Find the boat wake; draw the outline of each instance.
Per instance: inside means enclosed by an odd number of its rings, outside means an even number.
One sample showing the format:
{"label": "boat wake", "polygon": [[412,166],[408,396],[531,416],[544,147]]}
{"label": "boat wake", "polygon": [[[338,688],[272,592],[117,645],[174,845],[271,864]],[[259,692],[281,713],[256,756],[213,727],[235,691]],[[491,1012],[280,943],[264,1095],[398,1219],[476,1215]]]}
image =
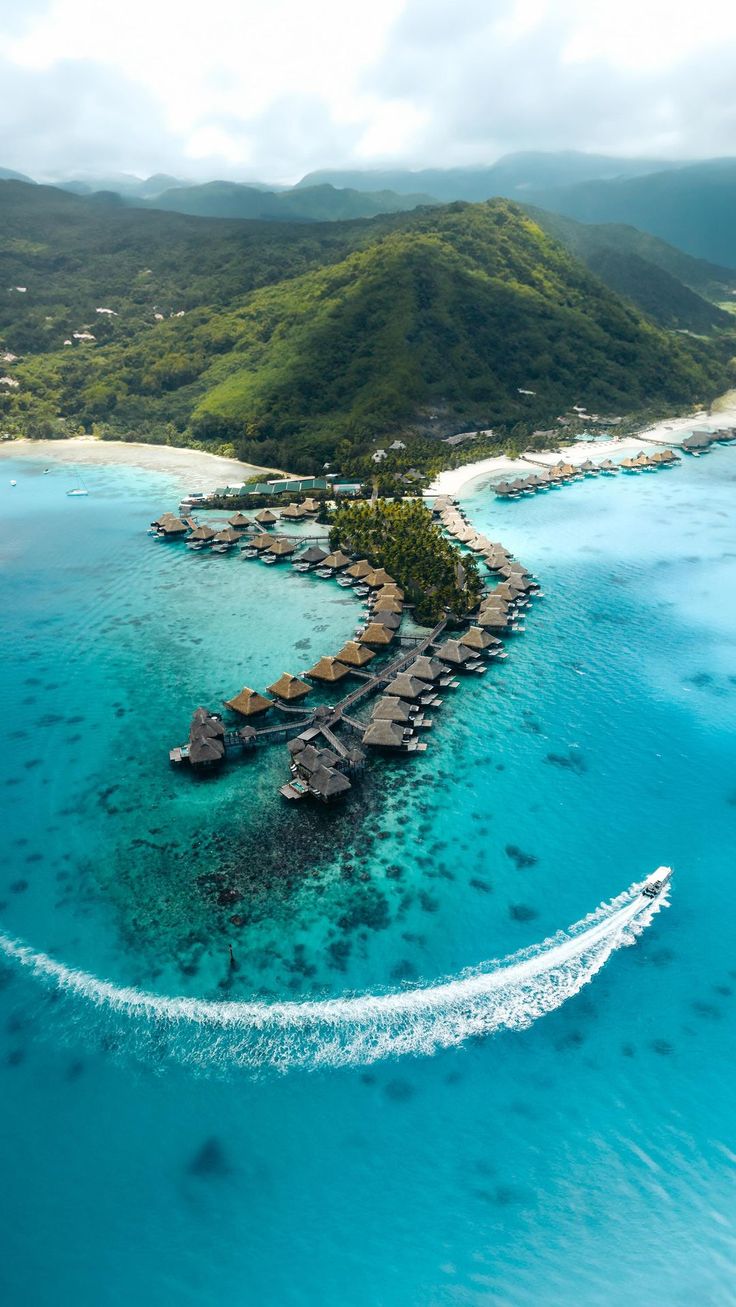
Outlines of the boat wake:
{"label": "boat wake", "polygon": [[0,935],[0,956],[30,972],[51,993],[57,1017],[60,999],[72,1005],[75,1030],[79,1036],[79,999],[96,1019],[91,1032],[108,1048],[133,1052],[147,1061],[173,1060],[204,1069],[235,1067],[280,1069],[332,1067],[370,1063],[389,1056],[422,1055],[459,1045],[470,1037],[522,1029],[558,1007],[588,984],[616,950],[634,942],[669,898],[669,869],[662,868],[559,934],[525,950],[426,986],[308,1001],[226,1001],[164,996],[119,986],[74,969],[7,936]]}

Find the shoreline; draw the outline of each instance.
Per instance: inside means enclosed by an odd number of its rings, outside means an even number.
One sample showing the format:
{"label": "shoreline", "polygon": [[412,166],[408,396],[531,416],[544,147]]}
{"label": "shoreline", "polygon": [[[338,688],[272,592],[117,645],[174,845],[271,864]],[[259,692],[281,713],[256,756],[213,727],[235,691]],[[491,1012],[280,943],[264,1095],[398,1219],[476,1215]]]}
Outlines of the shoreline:
{"label": "shoreline", "polygon": [[718,400],[710,412],[702,410],[680,417],[667,419],[646,428],[634,436],[616,437],[606,440],[578,441],[572,446],[528,452],[513,459],[505,455],[494,456],[439,473],[425,493],[429,495],[457,495],[472,482],[504,474],[526,472],[537,466],[551,465],[561,458],[573,465],[598,457],[607,458],[617,452],[624,455],[637,452],[648,445],[669,445],[674,449],[679,448],[687,434],[723,423],[736,424],[736,391],[730,391]]}
{"label": "shoreline", "polygon": [[59,440],[32,440],[27,438],[0,442],[0,457],[33,457],[49,465],[72,464],[83,466],[123,465],[169,475],[185,484],[187,490],[213,491],[234,482],[239,485],[255,474],[279,475],[278,470],[250,465],[239,460],[185,447],[148,444],[144,442],[104,441],[90,436],[80,436]]}

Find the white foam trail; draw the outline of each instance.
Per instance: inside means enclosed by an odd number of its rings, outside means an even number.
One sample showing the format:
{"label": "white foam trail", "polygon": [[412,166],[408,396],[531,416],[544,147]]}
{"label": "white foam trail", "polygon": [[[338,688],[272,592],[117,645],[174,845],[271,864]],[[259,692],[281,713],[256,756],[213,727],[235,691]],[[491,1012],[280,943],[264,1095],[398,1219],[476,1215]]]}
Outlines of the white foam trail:
{"label": "white foam trail", "polygon": [[[225,1001],[161,996],[129,987],[122,987],[67,966],[7,936],[0,935],[0,953],[66,998],[81,998],[105,1024],[106,1043],[131,1045],[145,1056],[174,1059],[203,1067],[227,1066],[317,1067],[368,1063],[387,1056],[428,1054],[461,1043],[472,1035],[487,1035],[502,1029],[522,1029],[559,1006],[591,980],[617,948],[633,943],[668,899],[669,885],[653,900],[642,895],[643,881],[558,935],[528,949],[425,987],[308,1001]],[[668,873],[662,867],[648,881]]]}

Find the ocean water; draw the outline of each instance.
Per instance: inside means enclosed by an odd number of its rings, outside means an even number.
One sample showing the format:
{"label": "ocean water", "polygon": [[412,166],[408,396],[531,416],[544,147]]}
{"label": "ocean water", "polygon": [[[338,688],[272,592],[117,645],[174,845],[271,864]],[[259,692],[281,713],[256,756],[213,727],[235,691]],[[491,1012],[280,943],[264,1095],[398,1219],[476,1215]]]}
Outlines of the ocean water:
{"label": "ocean water", "polygon": [[[177,487],[158,475],[114,467],[89,471],[90,498],[67,500],[68,474],[27,460],[2,463],[2,762],[4,849],[0,926],[8,943],[0,974],[1,1193],[0,1294],[8,1304],[252,1304],[399,1305],[736,1302],[733,875],[736,825],[736,454],[719,449],[656,475],[587,481],[519,503],[499,503],[481,483],[464,501],[473,521],[538,572],[544,591],[504,661],[446,695],[421,758],[370,762],[363,784],[340,810],[281,804],[276,791],[287,772],[284,748],[264,750],[203,781],[169,770],[167,748],[185,738],[191,708],[302,669],[349,637],[361,611],[351,594],[280,567],[196,555],[145,536],[148,521],[176,501]],[[675,868],[670,905],[647,921],[625,896],[590,922],[585,915],[665,863]],[[536,944],[581,921],[565,943]]]}

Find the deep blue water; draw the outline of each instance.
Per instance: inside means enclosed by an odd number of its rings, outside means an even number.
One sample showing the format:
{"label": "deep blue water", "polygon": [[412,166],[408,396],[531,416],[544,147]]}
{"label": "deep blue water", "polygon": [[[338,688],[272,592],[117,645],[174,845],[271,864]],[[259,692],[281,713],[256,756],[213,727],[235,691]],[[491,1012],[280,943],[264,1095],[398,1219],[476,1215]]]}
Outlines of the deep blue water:
{"label": "deep blue water", "polygon": [[[75,994],[64,998],[14,962],[0,972],[1,1193],[0,1294],[11,1305],[203,1304],[511,1304],[736,1303],[733,875],[736,822],[736,454],[720,449],[667,473],[582,483],[519,503],[498,503],[482,485],[465,500],[473,521],[538,571],[545,592],[504,662],[446,698],[423,758],[371,765],[362,790],[338,813],[283,807],[275,792],[287,769],[279,747],[203,783],[168,770],[167,748],[184,737],[191,707],[305,667],[353,633],[358,604],[337,587],[234,558],[203,558],[146,537],[147,522],[177,497],[161,477],[116,467],[89,472],[90,499],[67,500],[68,474],[27,461],[2,464],[2,764],[5,857],[0,882],[2,929],[55,959],[121,985],[204,998],[305,998],[426,983],[543,940],[665,862],[675,866],[672,901],[631,948],[619,950],[581,991],[526,1029],[467,1039],[454,1049],[307,1071],[254,1068],[231,1033],[200,1031],[196,1069],[187,1030],[105,1013]],[[211,893],[212,873],[241,888],[236,928]],[[228,974],[227,942],[233,941],[240,970]]]}

